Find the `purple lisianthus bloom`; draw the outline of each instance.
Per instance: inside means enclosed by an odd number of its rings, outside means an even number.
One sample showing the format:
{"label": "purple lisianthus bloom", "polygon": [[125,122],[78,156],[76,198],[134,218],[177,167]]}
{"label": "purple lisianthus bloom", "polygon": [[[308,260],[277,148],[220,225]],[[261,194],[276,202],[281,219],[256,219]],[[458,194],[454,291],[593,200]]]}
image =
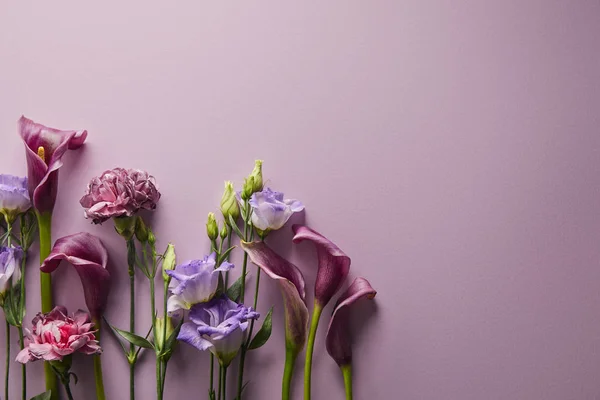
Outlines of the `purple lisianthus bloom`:
{"label": "purple lisianthus bloom", "polygon": [[115,169],[105,171],[101,176],[93,178],[88,185],[85,195],[80,199],[80,203],[85,209],[85,218],[92,218],[94,223],[101,223],[111,218],[120,217],[131,217],[141,209],[154,210],[161,196],[154,177],[145,171],[134,169],[113,168]]}
{"label": "purple lisianthus bloom", "polygon": [[293,213],[304,210],[304,206],[300,201],[292,199],[283,199],[284,194],[280,192],[274,191],[266,187],[263,191],[254,193],[250,199],[249,203],[253,210],[252,217],[252,222],[255,227],[261,231],[278,230],[287,222]]}
{"label": "purple lisianthus bloom", "polygon": [[10,289],[10,283],[12,278],[12,285],[14,286],[19,282],[21,275],[21,271],[20,266],[23,255],[23,250],[19,247],[4,247],[0,247],[0,301],[6,291]]}
{"label": "purple lisianthus bloom", "polygon": [[228,271],[235,266],[228,262],[224,262],[216,269],[216,253],[214,252],[201,260],[193,260],[176,266],[174,270],[166,270],[165,273],[172,278],[169,287],[172,294],[168,300],[167,310],[170,315],[184,309],[188,310],[195,304],[207,302],[213,298],[217,290],[218,286],[219,272],[224,271]]}
{"label": "purple lisianthus bloom", "polygon": [[200,350],[208,350],[216,356],[222,366],[227,367],[236,356],[246,336],[249,320],[258,318],[259,314],[251,308],[247,308],[242,304],[235,303],[224,295],[208,302],[195,305],[189,315],[190,321],[183,324],[177,339],[195,347]]}
{"label": "purple lisianthus bloom", "polygon": [[3,214],[8,221],[12,221],[18,215],[28,210],[31,206],[30,198],[27,183],[27,178],[23,178],[16,176],[4,174],[0,174],[0,213]]}

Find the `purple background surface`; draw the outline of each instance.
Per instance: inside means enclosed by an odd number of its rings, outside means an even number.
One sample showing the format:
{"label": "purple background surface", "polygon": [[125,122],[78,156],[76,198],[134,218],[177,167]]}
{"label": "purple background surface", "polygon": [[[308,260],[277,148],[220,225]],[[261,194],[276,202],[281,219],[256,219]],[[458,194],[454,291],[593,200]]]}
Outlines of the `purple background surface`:
{"label": "purple background surface", "polygon": [[[116,325],[127,326],[127,278],[124,243],[113,232],[112,223],[92,227],[77,203],[89,178],[115,166],[144,168],[156,176],[164,196],[152,220],[162,248],[172,240],[181,260],[200,257],[209,245],[203,233],[206,213],[216,211],[224,180],[232,179],[238,186],[256,158],[263,158],[270,185],[306,203],[305,222],[335,240],[353,259],[351,275],[367,277],[379,292],[376,303],[358,306],[355,322],[355,399],[600,399],[600,191],[600,58],[599,1],[334,1],[317,3],[166,1],[3,1],[0,11],[0,129],[2,140],[1,172],[25,174],[24,154],[15,123],[21,114],[58,128],[89,129],[89,141],[82,151],[66,155],[55,215],[54,238],[81,230],[97,233],[109,248],[114,285],[107,316]],[[259,308],[263,313],[274,303],[274,335],[264,349],[250,355],[247,399],[278,399],[283,359],[282,307],[277,286],[265,278]],[[169,366],[167,398],[204,398],[207,388],[207,356],[182,345]],[[343,388],[337,367],[324,351],[324,322],[315,348],[314,399],[343,399]],[[105,339],[104,371],[108,399],[127,399],[128,367],[113,338]],[[303,269],[310,289],[315,277],[315,256],[310,244],[292,245],[289,225],[271,239],[275,247]],[[85,305],[75,271],[64,268],[55,277],[56,301],[74,309]],[[147,353],[138,372],[138,399],[154,398],[154,355]],[[73,366],[81,379],[75,390],[77,399],[92,399],[91,360],[79,356]],[[38,279],[33,260],[29,274],[28,319],[38,310]],[[148,324],[148,291],[140,273],[138,327]],[[40,363],[30,366],[29,394],[42,391]],[[294,384],[295,399],[301,397],[302,363],[299,359]],[[16,399],[20,384],[15,367],[11,390]]]}

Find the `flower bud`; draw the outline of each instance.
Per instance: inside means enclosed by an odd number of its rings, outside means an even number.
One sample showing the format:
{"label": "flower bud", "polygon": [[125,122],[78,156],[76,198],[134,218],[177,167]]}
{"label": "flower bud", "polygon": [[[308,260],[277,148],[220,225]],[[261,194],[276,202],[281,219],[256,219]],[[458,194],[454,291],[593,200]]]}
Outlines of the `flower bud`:
{"label": "flower bud", "polygon": [[223,241],[228,235],[228,225],[225,223],[224,223],[220,231],[220,237]]}
{"label": "flower bud", "polygon": [[255,166],[250,176],[254,178],[253,187],[253,193],[255,192],[259,192],[263,190],[262,164],[264,162],[261,160],[256,160],[255,162]]}
{"label": "flower bud", "polygon": [[238,203],[232,182],[227,180],[225,183],[225,189],[221,200],[220,207],[226,223],[229,224],[229,219],[230,215],[235,221],[240,217],[240,212]]}
{"label": "flower bud", "polygon": [[174,330],[174,329],[171,317],[167,317],[166,322],[166,329],[165,326],[164,318],[158,317],[156,319],[156,341],[157,351],[162,354],[163,360],[168,361],[172,354],[172,348],[165,348],[166,343],[169,338]]}
{"label": "flower bud", "polygon": [[148,243],[150,246],[154,246],[156,242],[156,238],[155,236],[150,228],[146,228],[148,229]]}
{"label": "flower bud", "polygon": [[115,217],[113,219],[116,232],[126,240],[130,240],[133,236],[136,230],[136,217]]}
{"label": "flower bud", "polygon": [[207,234],[209,238],[211,241],[215,241],[219,235],[219,231],[217,222],[215,217],[215,213],[209,212],[207,221],[206,226]]}
{"label": "flower bud", "polygon": [[148,229],[145,223],[142,218],[139,216],[137,218],[137,222],[135,228],[135,234],[137,239],[142,243],[144,243],[148,241]]}
{"label": "flower bud", "polygon": [[173,244],[169,243],[165,252],[162,264],[163,278],[165,282],[170,282],[171,277],[166,274],[166,271],[175,269],[176,263],[176,256],[175,249]]}
{"label": "flower bud", "polygon": [[254,178],[252,175],[245,179],[245,180],[241,195],[242,200],[249,200],[254,192]]}

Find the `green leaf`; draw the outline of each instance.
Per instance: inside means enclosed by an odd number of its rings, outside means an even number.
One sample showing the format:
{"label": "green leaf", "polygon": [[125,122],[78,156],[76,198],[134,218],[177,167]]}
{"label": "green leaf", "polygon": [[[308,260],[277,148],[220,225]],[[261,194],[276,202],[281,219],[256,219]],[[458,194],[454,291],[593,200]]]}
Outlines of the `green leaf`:
{"label": "green leaf", "polygon": [[112,329],[123,338],[130,343],[143,348],[154,349],[153,344],[146,339],[133,333],[121,330],[113,326],[112,325]]}
{"label": "green leaf", "polygon": [[235,221],[231,215],[229,215],[229,221],[231,226],[240,239],[245,239],[244,236],[237,225],[236,221]]}
{"label": "green leaf", "polygon": [[35,396],[30,399],[31,400],[50,400],[51,398],[51,391],[49,390],[45,392]]}
{"label": "green leaf", "polygon": [[178,324],[165,343],[165,348],[166,350],[170,350],[175,342],[176,339],[180,331],[183,324],[183,319],[181,319]]}
{"label": "green leaf", "polygon": [[217,266],[220,266],[223,262],[224,261],[228,259],[230,252],[236,248],[236,246],[232,246],[220,255],[219,260],[218,258]]}
{"label": "green leaf", "polygon": [[108,321],[104,316],[103,318],[105,322],[110,328],[112,334],[114,335],[122,349],[124,353],[127,357],[129,352],[125,347],[119,337],[121,337],[120,336],[115,329]]}
{"label": "green leaf", "polygon": [[238,302],[241,296],[242,283],[242,279],[245,278],[241,276],[228,288],[226,293],[228,298],[235,302]]}
{"label": "green leaf", "polygon": [[271,307],[264,320],[261,328],[256,334],[252,340],[248,348],[250,350],[257,349],[261,347],[267,342],[271,335],[272,327],[272,317],[273,307]]}

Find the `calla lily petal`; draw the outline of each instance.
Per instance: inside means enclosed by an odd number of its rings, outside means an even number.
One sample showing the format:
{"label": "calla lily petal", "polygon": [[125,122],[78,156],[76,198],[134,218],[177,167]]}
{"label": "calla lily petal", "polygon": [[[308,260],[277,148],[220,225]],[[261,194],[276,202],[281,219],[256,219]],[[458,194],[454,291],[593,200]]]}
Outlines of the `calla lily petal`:
{"label": "calla lily petal", "polygon": [[[65,131],[47,127],[22,116],[18,122],[18,130],[25,145],[28,170],[28,188],[35,209],[41,213],[52,211],[56,200],[58,181],[58,169],[63,165],[61,158],[67,150],[73,150],[78,148],[84,143],[87,136],[87,131]],[[43,158],[39,156],[43,153]]]}
{"label": "calla lily petal", "polygon": [[315,300],[322,309],[329,302],[335,293],[339,290],[348,274],[351,261],[349,257],[331,241],[317,232],[305,226],[294,224],[292,228],[295,234],[293,242],[298,243],[304,240],[311,240],[315,245],[317,250],[318,262],[318,270],[315,285]]}
{"label": "calla lily petal", "polygon": [[301,351],[305,344],[308,327],[308,310],[305,301],[305,288],[304,277],[297,267],[280,256],[276,253],[263,242],[242,242],[241,246],[247,253],[254,264],[255,264],[270,277],[278,282],[280,286],[284,301],[285,324],[286,340],[286,346],[297,353]]}
{"label": "calla lily petal", "polygon": [[347,307],[351,305],[361,298],[373,299],[377,293],[366,279],[362,278],[357,278],[340,297],[337,302],[330,322],[326,339],[326,348],[331,357],[337,362],[340,367],[350,365],[352,359],[351,340],[348,329],[349,322],[348,319],[348,311]]}
{"label": "calla lily petal", "polygon": [[94,320],[101,318],[106,306],[108,298],[110,275],[106,268],[108,257],[107,251],[100,239],[89,233],[82,232],[77,234],[69,235],[57,240],[49,256],[45,259],[40,268],[42,272],[50,273],[57,269],[61,261],[65,260],[74,266],[82,282],[86,304]]}

